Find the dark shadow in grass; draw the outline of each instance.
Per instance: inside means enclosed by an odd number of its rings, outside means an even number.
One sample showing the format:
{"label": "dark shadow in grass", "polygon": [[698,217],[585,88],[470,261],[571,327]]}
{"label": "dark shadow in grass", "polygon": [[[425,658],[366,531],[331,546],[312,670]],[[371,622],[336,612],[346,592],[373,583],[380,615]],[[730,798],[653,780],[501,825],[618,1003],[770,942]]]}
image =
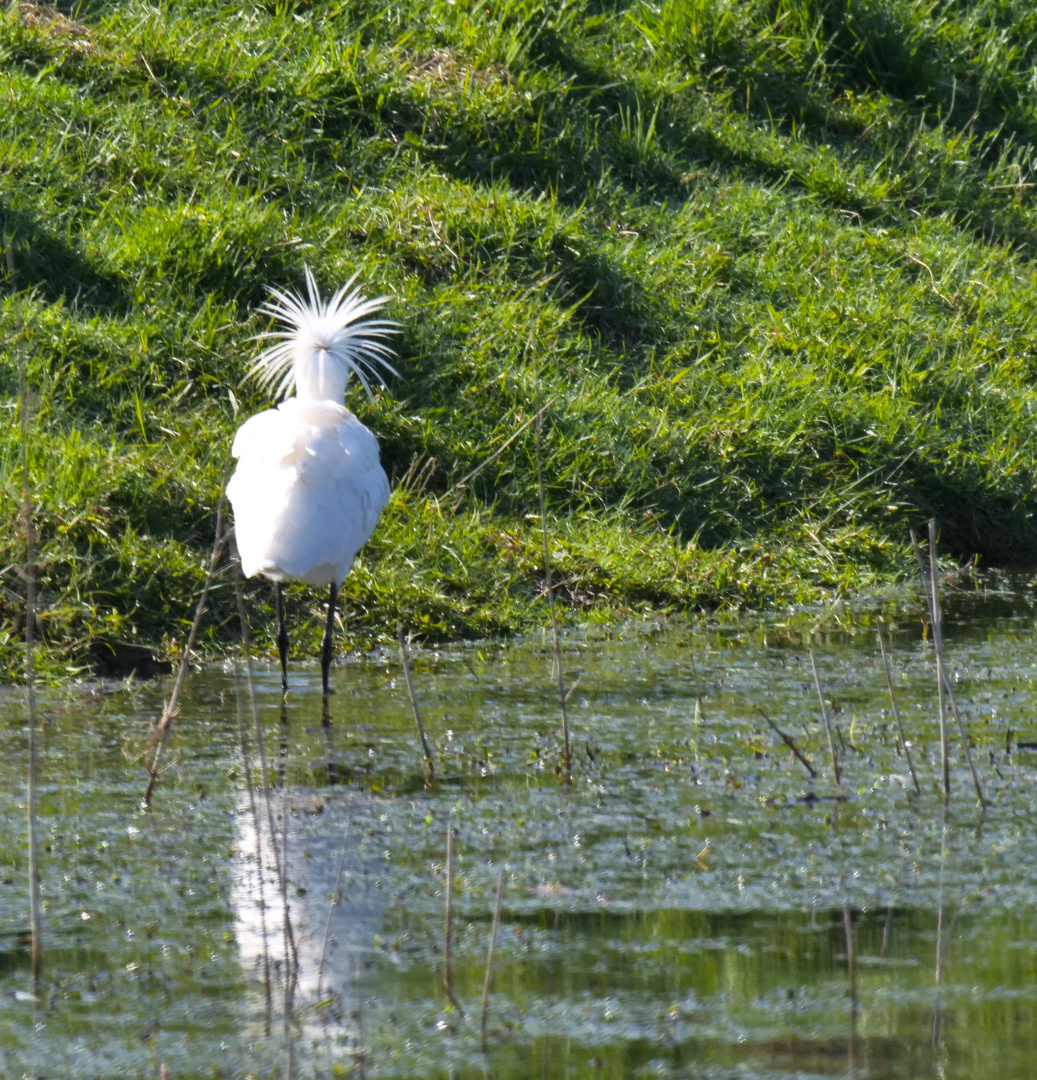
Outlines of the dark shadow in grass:
{"label": "dark shadow in grass", "polygon": [[[760,125],[768,125],[808,146],[831,146],[853,156],[855,165],[888,171],[891,194],[877,205],[866,202],[842,179],[809,177],[796,167],[784,168],[745,152],[716,144],[708,158],[715,164],[728,164],[770,181],[779,180],[808,190],[812,196],[867,223],[905,224],[910,213],[944,214],[985,242],[1009,243],[1031,256],[1037,248],[1037,232],[1010,184],[992,188],[989,171],[1010,147],[1037,143],[1037,132],[1028,95],[1030,64],[1037,51],[1029,40],[1024,75],[1016,73],[1016,85],[1007,71],[985,72],[983,88],[974,85],[976,68],[967,51],[959,55],[924,30],[905,21],[917,9],[849,0],[832,0],[821,5],[827,78],[817,79],[805,67],[801,81],[790,79],[787,71],[749,62],[747,57],[708,56],[702,70],[716,63],[720,73],[714,91],[729,94],[730,107]],[[854,119],[838,106],[848,92],[860,96],[883,94],[891,98],[902,119],[895,128]],[[929,150],[913,156],[921,129],[943,133],[950,144],[963,138],[971,144],[949,157],[969,159],[959,172],[960,160],[951,169]]]}
{"label": "dark shadow in grass", "polygon": [[28,214],[11,207],[8,201],[0,195],[0,237],[10,238],[16,274],[14,283],[5,276],[0,285],[0,293],[4,294],[31,289],[50,304],[61,300],[84,307],[101,309],[115,313],[124,313],[130,308],[130,300],[121,281],[100,271],[81,253],[72,246],[50,233]]}
{"label": "dark shadow in grass", "polygon": [[[538,37],[537,60],[555,67],[573,82],[567,97],[600,115],[605,150],[589,157],[584,185],[560,186],[560,195],[584,201],[605,161],[633,201],[683,201],[680,174],[698,164],[735,176],[801,188],[818,201],[866,222],[900,226],[916,213],[944,214],[985,242],[1008,243],[1030,255],[1037,249],[1037,231],[1015,195],[992,188],[989,171],[1011,140],[1037,143],[1037,127],[1006,77],[986,103],[976,90],[958,91],[953,59],[943,56],[932,42],[929,55],[900,62],[916,43],[886,27],[888,62],[874,71],[871,61],[881,44],[865,37],[865,48],[860,45],[831,12],[841,5],[832,3],[827,31],[843,43],[829,48],[833,72],[826,81],[811,77],[807,64],[800,82],[772,65],[751,63],[748,56],[709,55],[702,60],[702,86],[668,100],[645,97],[610,70],[597,70],[578,58],[564,40],[548,31]],[[892,193],[875,205],[841,176],[812,175],[796,164],[767,159],[747,148],[722,142],[697,115],[702,88],[728,98],[729,108],[757,125],[767,125],[795,138],[805,150],[830,146],[850,155],[865,172],[902,161],[898,176],[891,172]],[[899,106],[910,119],[891,132],[883,125],[862,125],[837,106],[845,87],[865,93],[878,89],[901,99]],[[912,156],[920,126],[929,118],[930,131],[941,127],[951,137],[970,132],[976,136],[966,168],[947,168],[923,153],[920,164]],[[637,114],[644,118],[657,112],[655,161],[633,158],[626,170],[613,167],[625,157],[616,119]],[[573,160],[581,147],[571,146],[558,156]],[[562,110],[561,123],[572,122],[568,110]],[[717,79],[706,73],[716,63]],[[526,177],[511,175],[523,187]]]}
{"label": "dark shadow in grass", "polygon": [[[933,33],[938,22],[925,7],[844,0],[828,0],[820,5],[826,39],[837,63],[839,78],[849,87],[864,90],[879,89],[906,102],[937,111],[948,125],[958,129],[974,118],[983,130],[1001,132],[1004,139],[1013,135],[1030,143],[1037,141],[1037,126],[1031,108],[1030,73],[1037,56],[1032,24],[1015,43],[1021,49],[1012,62],[993,67],[988,63],[978,63],[959,37]],[[1010,43],[1014,35],[1010,19],[997,36]]]}
{"label": "dark shadow in grass", "polygon": [[906,472],[900,498],[913,504],[920,511],[916,525],[921,532],[927,520],[934,517],[939,524],[941,550],[963,560],[978,555],[984,564],[1002,567],[1033,566],[1037,561],[1037,530],[1034,526],[1037,513],[1037,500],[1025,496],[1015,501],[1005,498],[982,484],[981,477],[950,473],[942,461],[913,460]]}

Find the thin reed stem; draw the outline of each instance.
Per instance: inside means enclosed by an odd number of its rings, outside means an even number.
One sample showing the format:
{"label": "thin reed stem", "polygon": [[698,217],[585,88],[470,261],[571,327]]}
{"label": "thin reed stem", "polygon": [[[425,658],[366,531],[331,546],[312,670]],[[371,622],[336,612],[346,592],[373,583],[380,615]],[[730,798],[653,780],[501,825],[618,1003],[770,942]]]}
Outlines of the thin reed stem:
{"label": "thin reed stem", "polygon": [[492,984],[494,961],[501,914],[502,898],[506,880],[506,873],[502,870],[499,877],[487,956],[486,973],[484,982],[481,1013],[481,1032],[484,1051],[486,1047],[489,1008],[489,997]]}
{"label": "thin reed stem", "polygon": [[[31,403],[29,395],[25,356],[19,339],[19,407],[21,427],[21,446],[22,512],[25,548],[25,563],[24,570],[26,589],[25,603],[24,666],[28,736],[27,796],[26,800],[29,870],[29,895],[32,981],[34,992],[39,990],[42,970],[42,948],[40,906],[40,878],[37,821],[38,730],[35,688],[36,573],[32,491],[29,458],[30,420]],[[8,243],[7,250],[9,269],[13,277],[11,249]]]}
{"label": "thin reed stem", "polygon": [[911,530],[910,535],[918,563],[919,575],[923,593],[925,597],[937,660],[938,697],[942,787],[944,792],[944,801],[948,802],[950,794],[950,776],[946,705],[940,651],[936,646],[939,614],[938,599],[938,574],[935,562],[931,559],[931,569],[927,571],[920,545],[915,533]]}
{"label": "thin reed stem", "polygon": [[287,769],[291,744],[287,697],[283,693],[279,702],[281,727],[281,740],[279,758],[280,803],[282,824],[281,837],[281,872],[279,880],[282,917],[284,960],[284,1036],[287,1060],[286,1077],[290,1080],[295,1074],[295,1041],[293,1027],[295,992],[298,976],[299,964],[291,917],[291,908],[289,902],[289,851],[290,805],[287,787]]}
{"label": "thin reed stem", "polygon": [[179,711],[179,699],[202,618],[205,613],[207,600],[227,537],[225,525],[225,491],[231,464],[229,460],[224,472],[217,508],[215,537],[205,581],[198,601],[171,695],[165,704],[153,739],[155,747],[149,767],[149,778],[143,801],[144,808],[149,808],[154,787],[160,773],[161,761]]}
{"label": "thin reed stem", "polygon": [[853,923],[849,905],[844,903],[843,916],[846,945],[847,965],[851,1013],[850,1038],[848,1044],[848,1076],[852,1080],[856,1075],[857,1034],[859,1006],[857,964]]}
{"label": "thin reed stem", "polygon": [[932,1027],[932,1044],[934,1048],[940,1048],[942,1041],[942,993],[945,969],[945,939],[946,935],[945,910],[946,867],[948,850],[947,839],[948,827],[947,810],[945,807],[941,831],[939,886],[935,951],[934,993],[934,1001]]}
{"label": "thin reed stem", "polygon": [[422,717],[413,682],[407,645],[402,621],[397,623],[397,636],[408,695],[423,751],[427,785],[431,785],[435,779],[435,771],[433,754],[425,733]]}
{"label": "thin reed stem", "polygon": [[689,660],[692,672],[694,685],[696,708],[696,714],[695,719],[697,723],[705,723],[705,717],[700,684],[694,657],[694,652],[693,648],[689,647]]}
{"label": "thin reed stem", "polygon": [[880,617],[877,624],[877,635],[884,666],[888,690],[901,744],[905,754],[916,793],[921,794],[921,790],[912,759],[905,733],[893,683],[891,669],[887,653],[882,626],[882,621]]}
{"label": "thin reed stem", "polygon": [[[980,804],[985,808],[986,802],[980,780],[974,765],[967,737],[957,704],[953,687],[948,674],[944,655],[942,635],[942,618],[938,582],[936,546],[936,520],[930,520],[928,527],[929,539],[934,637],[937,659],[937,668],[941,691],[945,690],[951,706],[962,747]],[[949,796],[949,772],[945,772],[945,779],[947,783],[945,790]],[[943,698],[941,693],[941,717],[945,720],[943,713]],[[943,734],[946,735],[946,726],[944,722]]]}
{"label": "thin reed stem", "polygon": [[886,918],[883,929],[882,939],[879,956],[884,957],[887,955],[890,943],[893,924],[894,912],[894,907],[890,904],[887,908]]}
{"label": "thin reed stem", "polygon": [[[262,788],[282,907],[284,1004],[283,1031],[286,1054],[286,1080],[294,1080],[296,1074],[294,1034],[292,1028],[295,986],[298,968],[298,956],[290,916],[288,900],[288,807],[282,785],[282,815],[283,833],[279,847],[269,782],[270,770],[254,687],[254,671],[251,653],[251,639],[244,598],[243,580],[239,555],[235,549],[232,561],[241,638],[241,647],[248,675],[249,700],[262,774]],[[287,707],[282,696],[282,712]]]}
{"label": "thin reed stem", "polygon": [[240,625],[242,655],[245,661],[248,683],[249,701],[255,739],[260,761],[262,791],[266,810],[268,826],[276,871],[279,877],[282,872],[280,855],[276,833],[269,779],[270,775],[269,764],[265,748],[265,741],[255,693],[255,672],[251,654],[250,631],[245,608],[243,582],[239,557],[235,551],[233,562],[236,598]]}
{"label": "thin reed stem", "polygon": [[534,431],[540,517],[541,522],[545,581],[549,604],[553,641],[553,667],[557,682],[558,697],[563,729],[563,752],[561,762],[561,773],[567,778],[572,772],[572,750],[567,708],[567,694],[565,688],[561,651],[560,638],[551,568],[547,523],[545,490],[543,478],[541,439],[543,411],[538,409]]}
{"label": "thin reed stem", "polygon": [[938,680],[938,699],[940,719],[941,763],[945,802],[949,798],[951,789],[947,721],[946,682],[943,663],[942,644],[942,619],[939,586],[939,576],[935,546],[935,521],[931,520],[929,526],[930,559],[929,572],[929,606]]}
{"label": "thin reed stem", "polygon": [[331,931],[334,913],[341,900],[341,889],[348,852],[348,844],[344,844],[343,850],[338,869],[335,886],[330,905],[324,933],[320,958],[318,966],[318,973],[316,991],[316,996],[319,1002],[321,993],[323,977],[327,954],[331,936]]}
{"label": "thin reed stem", "polygon": [[447,502],[455,492],[461,492],[472,479],[495,460],[533,423],[538,423],[543,415],[557,399],[552,398],[544,405],[539,407],[533,416],[528,419],[495,450],[437,499],[442,504]]}
{"label": "thin reed stem", "polygon": [[286,785],[282,783],[281,793],[282,815],[282,848],[283,872],[280,879],[283,922],[284,946],[284,1035],[287,1054],[286,1080],[295,1080],[295,1042],[293,1024],[295,991],[298,973],[298,959],[295,947],[288,897],[288,875],[289,809]]}
{"label": "thin reed stem", "polygon": [[815,684],[827,733],[828,742],[834,770],[836,784],[841,784],[841,772],[833,734],[833,727],[824,696],[813,650],[809,649],[809,653]]}
{"label": "thin reed stem", "polygon": [[859,1007],[858,998],[857,968],[854,933],[852,915],[848,904],[843,904],[843,918],[846,944],[847,964],[851,1004],[851,1010],[852,1024],[855,1030]]}
{"label": "thin reed stem", "polygon": [[[272,998],[266,911],[262,835],[262,827],[254,789],[250,746],[241,703],[241,664],[236,660],[234,664],[236,699],[236,710],[246,787],[248,793],[250,813],[255,837],[255,852],[261,934],[265,1014],[265,1032],[269,1035],[272,1012]],[[250,682],[249,690],[250,699],[254,701],[254,690]]]}
{"label": "thin reed stem", "polygon": [[454,828],[452,817],[448,824],[446,840],[446,861],[444,947],[444,967],[443,972],[445,992],[449,1001],[463,1015],[463,1011],[454,994],[452,961],[453,919],[454,843]]}

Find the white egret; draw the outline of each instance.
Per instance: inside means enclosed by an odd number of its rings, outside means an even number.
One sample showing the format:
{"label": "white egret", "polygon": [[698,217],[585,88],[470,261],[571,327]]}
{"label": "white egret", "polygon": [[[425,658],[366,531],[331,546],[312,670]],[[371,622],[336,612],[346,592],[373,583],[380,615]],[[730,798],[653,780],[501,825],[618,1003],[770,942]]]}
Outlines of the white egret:
{"label": "white egret", "polygon": [[227,487],[244,575],[263,575],[276,582],[279,650],[283,690],[287,690],[287,634],[284,621],[283,580],[331,586],[321,654],[323,692],[327,694],[337,592],[357,552],[371,535],[390,496],[389,483],[380,462],[376,437],[343,404],[346,385],[354,374],[371,397],[370,378],[380,378],[379,368],[396,374],[389,361],[393,353],[384,340],[397,324],[371,317],[388,298],[365,299],[351,279],[325,303],[309,268],[305,269],[308,297],[271,288],[271,298],[258,309],[288,327],[258,336],[275,341],[259,355],[248,374],[271,391],[275,401],[294,389],[295,395],[247,420],[237,431],[231,451],[238,463]]}

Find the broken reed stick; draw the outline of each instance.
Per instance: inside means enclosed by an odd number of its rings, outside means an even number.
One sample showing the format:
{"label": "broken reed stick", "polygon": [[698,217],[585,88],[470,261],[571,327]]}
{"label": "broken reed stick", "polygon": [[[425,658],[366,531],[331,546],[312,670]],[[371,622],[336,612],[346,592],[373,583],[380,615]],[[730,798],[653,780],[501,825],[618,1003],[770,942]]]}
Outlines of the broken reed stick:
{"label": "broken reed stick", "polygon": [[[946,692],[964,753],[981,807],[987,806],[981,783],[974,765],[964,726],[957,705],[956,696],[948,673],[944,655],[942,635],[942,617],[938,586],[938,577],[936,551],[936,523],[933,519],[928,523],[932,593],[932,608],[934,615],[934,643],[936,648],[938,677]],[[949,793],[949,783],[945,790]]]}
{"label": "broken reed stick", "polygon": [[143,801],[143,808],[149,808],[154,787],[160,772],[161,761],[179,710],[179,699],[194,645],[206,607],[208,597],[227,536],[224,520],[225,516],[225,491],[231,463],[228,458],[217,506],[216,533],[206,577],[198,602],[171,695],[165,704],[156,731],[152,737],[155,747],[149,767],[149,778]]}
{"label": "broken reed stick", "polygon": [[841,783],[841,772],[834,740],[832,723],[824,696],[813,650],[809,649],[809,654],[816,688],[827,733],[828,740],[835,776],[836,785]]}
{"label": "broken reed stick", "polygon": [[763,709],[757,705],[756,708],[774,731],[784,742],[796,757],[807,770],[811,778],[816,778],[817,774],[810,762],[798,748],[791,737],[781,730]]}
{"label": "broken reed stick", "polygon": [[883,624],[881,617],[877,623],[877,635],[884,666],[888,690],[901,744],[904,750],[905,754],[916,793],[921,794],[921,790],[912,759],[905,733],[893,683],[891,669],[888,657],[882,628]]}
{"label": "broken reed stick", "polygon": [[484,1051],[486,1046],[489,1005],[489,996],[492,984],[493,970],[497,938],[499,930],[502,900],[506,877],[506,871],[501,871],[499,877],[487,956],[486,973],[484,982],[481,1013],[481,1031]]}
{"label": "broken reed stick", "polygon": [[423,722],[412,678],[408,650],[402,622],[397,622],[396,628],[405,680],[411,706],[423,751],[427,784],[433,783],[435,778],[434,758],[424,730]]}
{"label": "broken reed stick", "polygon": [[[40,883],[37,818],[38,728],[35,694],[35,651],[36,585],[35,552],[32,495],[29,461],[30,405],[25,357],[19,340],[17,346],[19,354],[19,404],[21,435],[22,512],[25,544],[25,564],[24,571],[26,588],[25,605],[24,674],[26,689],[26,712],[28,731],[28,758],[26,807],[28,836],[30,932],[31,938],[31,969],[34,994],[39,989],[42,969],[42,951],[40,906]],[[13,280],[13,259],[9,243],[7,247],[8,268]]]}
{"label": "broken reed stick", "polygon": [[548,596],[553,640],[553,667],[557,682],[558,697],[563,729],[563,751],[561,761],[561,773],[566,779],[571,775],[572,763],[572,750],[567,708],[567,695],[564,682],[559,630],[551,568],[546,512],[546,503],[542,464],[541,441],[543,410],[538,409],[534,428],[540,516],[541,521],[545,583]]}

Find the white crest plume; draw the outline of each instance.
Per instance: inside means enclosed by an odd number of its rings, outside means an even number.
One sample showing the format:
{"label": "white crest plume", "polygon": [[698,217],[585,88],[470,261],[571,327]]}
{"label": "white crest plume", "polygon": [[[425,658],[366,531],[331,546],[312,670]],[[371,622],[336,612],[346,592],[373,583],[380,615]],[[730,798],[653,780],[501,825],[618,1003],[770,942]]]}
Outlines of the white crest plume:
{"label": "white crest plume", "polygon": [[[390,297],[384,296],[368,300],[353,286],[359,274],[354,275],[326,301],[322,300],[313,273],[305,267],[308,297],[268,287],[271,298],[258,307],[261,313],[274,318],[290,329],[261,333],[252,340],[275,340],[256,359],[246,376],[256,378],[263,387],[271,389],[275,402],[296,388],[300,397],[337,397],[340,404],[348,379],[355,374],[369,396],[374,397],[369,380],[382,381],[382,370],[398,375],[389,361],[394,352],[382,339],[395,332],[396,322],[370,318]],[[323,392],[315,394],[314,387],[322,388]]]}

